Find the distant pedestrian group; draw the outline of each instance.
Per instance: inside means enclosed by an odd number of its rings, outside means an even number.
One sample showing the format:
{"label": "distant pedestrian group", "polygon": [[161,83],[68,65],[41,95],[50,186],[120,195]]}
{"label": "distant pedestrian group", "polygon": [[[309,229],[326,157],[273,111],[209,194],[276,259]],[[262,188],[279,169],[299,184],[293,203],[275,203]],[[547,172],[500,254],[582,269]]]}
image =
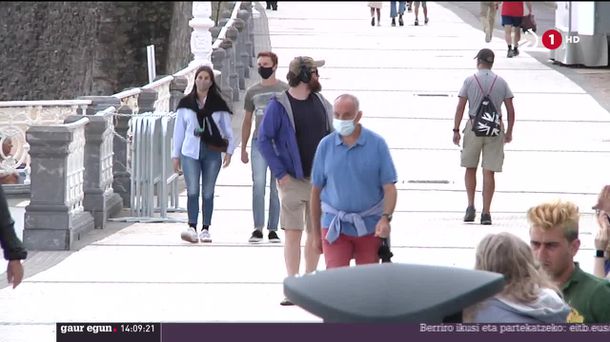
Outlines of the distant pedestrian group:
{"label": "distant pedestrian group", "polygon": [[[426,1],[390,1],[390,10],[391,26],[396,26],[396,17],[398,16],[398,26],[404,26],[404,20],[403,18],[405,10],[412,13],[412,6],[415,9],[414,14],[415,15],[414,22],[414,26],[419,26],[419,8],[423,8],[424,20],[424,24],[428,24],[429,21],[428,12]],[[371,20],[370,22],[371,26],[381,26],[381,10],[383,7],[383,2],[368,2],[367,5],[370,9]]]}

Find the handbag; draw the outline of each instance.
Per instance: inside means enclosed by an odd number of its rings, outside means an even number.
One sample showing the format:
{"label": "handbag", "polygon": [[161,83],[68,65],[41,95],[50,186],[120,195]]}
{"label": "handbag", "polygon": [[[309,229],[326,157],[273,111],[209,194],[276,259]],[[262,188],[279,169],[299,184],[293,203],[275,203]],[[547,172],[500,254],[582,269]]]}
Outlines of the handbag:
{"label": "handbag", "polygon": [[522,18],[521,27],[522,28],[524,32],[531,30],[534,32],[537,30],[535,18],[533,14],[528,14]]}
{"label": "handbag", "polygon": [[224,137],[222,140],[224,144],[221,146],[215,145],[209,142],[206,143],[208,147],[209,150],[217,152],[226,153],[228,145],[228,139],[224,139]]}
{"label": "handbag", "polygon": [[224,153],[227,151],[229,140],[222,137],[217,126],[213,119],[207,117],[203,120],[205,120],[206,124],[210,129],[213,133],[209,135],[209,131],[203,134],[202,136],[208,147],[212,151]]}

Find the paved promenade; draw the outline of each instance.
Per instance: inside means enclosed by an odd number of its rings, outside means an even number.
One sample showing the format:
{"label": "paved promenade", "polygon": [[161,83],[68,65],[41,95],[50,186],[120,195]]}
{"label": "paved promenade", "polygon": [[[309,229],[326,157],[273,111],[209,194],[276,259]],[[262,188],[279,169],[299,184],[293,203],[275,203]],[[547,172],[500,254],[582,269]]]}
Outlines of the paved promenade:
{"label": "paved promenade", "polygon": [[[428,2],[430,24],[414,26],[412,14],[407,14],[404,27],[390,27],[388,2],[383,5],[381,27],[372,27],[366,2],[324,3],[280,2],[278,11],[269,11],[257,17],[257,52],[270,44],[279,57],[278,78],[284,79],[289,61],[300,54],[327,61],[320,71],[323,95],[332,101],[338,94],[351,93],[360,98],[364,125],[382,134],[389,144],[398,172],[398,203],[392,226],[394,262],[473,268],[475,246],[486,233],[508,231],[528,239],[525,211],[542,201],[560,198],[576,202],[582,210],[581,249],[576,258],[588,272],[592,270],[594,221],[591,208],[602,185],[608,182],[610,115],[590,95],[566,77],[528,54],[545,52],[542,48],[523,48],[519,57],[507,60],[504,41],[497,37],[487,44],[481,31],[462,21],[456,14],[435,2]],[[297,307],[281,307],[284,275],[283,246],[270,244],[250,245],[247,241],[252,229],[250,165],[243,165],[237,152],[230,166],[220,172],[216,195],[211,244],[190,244],[179,240],[184,224],[158,223],[110,223],[108,230],[88,237],[79,250],[63,252],[33,252],[26,264],[27,278],[16,290],[6,287],[0,289],[0,341],[54,341],[55,322],[107,322],[130,321],[175,322],[318,322],[322,320]],[[504,172],[496,176],[496,192],[492,206],[493,226],[462,223],[466,202],[459,148],[452,144],[452,127],[458,91],[465,77],[475,72],[475,53],[485,46],[496,51],[495,71],[507,80],[515,95],[516,123],[512,143],[506,146]],[[475,207],[482,207],[480,178]],[[238,113],[234,126],[237,131],[243,114]],[[181,194],[181,205],[186,208],[186,193]],[[175,213],[177,218],[186,218],[186,213]],[[318,270],[326,268],[322,259]]]}

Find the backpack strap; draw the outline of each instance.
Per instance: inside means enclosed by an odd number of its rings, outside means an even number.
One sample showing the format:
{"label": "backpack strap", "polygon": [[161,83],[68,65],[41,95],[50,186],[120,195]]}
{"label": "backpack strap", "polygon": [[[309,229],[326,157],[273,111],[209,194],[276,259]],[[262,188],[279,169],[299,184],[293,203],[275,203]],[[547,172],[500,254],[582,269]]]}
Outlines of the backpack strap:
{"label": "backpack strap", "polygon": [[494,86],[498,76],[496,75],[493,81],[488,93],[486,94],[485,93],[475,73],[474,77],[481,91],[484,95],[485,97],[485,95],[489,96]]}

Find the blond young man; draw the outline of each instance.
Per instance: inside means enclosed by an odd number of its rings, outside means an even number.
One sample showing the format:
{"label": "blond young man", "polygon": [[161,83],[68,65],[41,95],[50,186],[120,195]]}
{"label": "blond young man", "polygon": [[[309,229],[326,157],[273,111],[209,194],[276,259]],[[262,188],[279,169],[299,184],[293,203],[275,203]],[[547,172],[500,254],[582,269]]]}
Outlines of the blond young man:
{"label": "blond young man", "polygon": [[570,202],[557,201],[550,203],[544,203],[529,209],[527,216],[530,223],[530,245],[535,257],[557,285],[562,290],[565,300],[573,309],[567,321],[573,322],[596,323],[610,323],[610,282],[596,277],[581,270],[578,263],[573,260],[580,247],[580,241],[578,237],[579,225],[579,211],[577,206]]}

